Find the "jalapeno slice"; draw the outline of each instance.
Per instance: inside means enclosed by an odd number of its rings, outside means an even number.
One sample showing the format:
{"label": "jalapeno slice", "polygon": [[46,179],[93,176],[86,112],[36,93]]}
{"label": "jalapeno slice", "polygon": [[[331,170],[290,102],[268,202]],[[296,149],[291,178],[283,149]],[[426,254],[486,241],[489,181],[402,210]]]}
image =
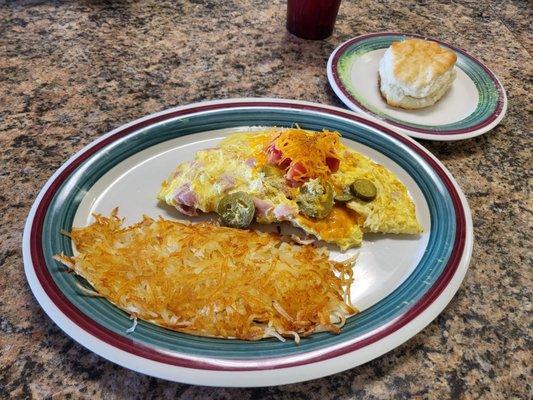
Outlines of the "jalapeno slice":
{"label": "jalapeno slice", "polygon": [[307,182],[301,187],[299,193],[296,198],[297,203],[301,212],[305,215],[309,217],[321,219],[327,217],[331,211],[334,203],[334,191],[331,185],[327,182],[322,182],[315,179]]}
{"label": "jalapeno slice", "polygon": [[364,179],[358,179],[352,183],[351,188],[353,195],[358,198],[364,201],[368,202],[374,200],[377,194],[377,190],[375,185],[370,180]]}
{"label": "jalapeno slice", "polygon": [[225,225],[236,228],[244,228],[249,226],[255,214],[255,207],[252,196],[244,192],[236,192],[224,196],[219,202],[217,208],[217,213],[221,218]]}

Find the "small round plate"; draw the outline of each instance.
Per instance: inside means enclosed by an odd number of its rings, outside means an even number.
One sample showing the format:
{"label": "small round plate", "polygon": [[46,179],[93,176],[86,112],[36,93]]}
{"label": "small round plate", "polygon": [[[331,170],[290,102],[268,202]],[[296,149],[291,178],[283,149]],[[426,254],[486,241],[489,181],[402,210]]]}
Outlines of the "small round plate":
{"label": "small round plate", "polygon": [[[26,276],[33,292],[39,303],[56,324],[75,340],[101,356],[133,370],[161,378],[193,384],[224,386],[268,386],[303,381],[342,371],[373,359],[401,344],[418,332],[439,314],[455,294],[467,269],[473,244],[472,223],[467,202],[457,184],[442,164],[418,143],[350,111],[307,102],[267,99],[235,99],[182,106],[134,121],[99,138],[71,157],[48,181],[37,198],[28,216],[23,239],[23,251]],[[341,132],[345,144],[366,155],[393,171],[407,187],[413,199],[424,233],[417,237],[397,235],[367,235],[360,249],[354,272],[355,282],[351,289],[354,305],[362,311],[349,319],[339,335],[316,333],[298,344],[269,339],[254,342],[193,336],[173,331],[142,321],[133,332],[127,332],[132,323],[128,315],[104,299],[85,296],[77,290],[77,278],[52,258],[56,253],[73,254],[72,242],[60,232],[91,223],[93,212],[107,215],[118,205],[120,215],[130,223],[137,221],[145,214],[152,217],[183,218],[173,209],[163,207],[156,201],[156,193],[162,180],[181,162],[192,159],[196,151],[214,146],[230,133],[262,126],[291,126],[296,123],[304,129],[319,130],[326,128]]]}
{"label": "small round plate", "polygon": [[[497,125],[504,117],[507,107],[507,100],[504,88],[496,76],[483,64],[464,50],[435,39],[408,34],[380,32],[360,36],[349,40],[340,45],[330,56],[327,67],[327,75],[331,86],[339,98],[351,109],[377,119],[393,130],[421,139],[451,141],[471,138],[483,134]],[[409,37],[427,39],[437,42],[442,46],[453,50],[457,55],[456,70],[458,75],[451,88],[435,105],[419,110],[406,110],[389,106],[381,96],[378,85],[378,70],[379,62],[388,47],[394,42],[403,40]]]}

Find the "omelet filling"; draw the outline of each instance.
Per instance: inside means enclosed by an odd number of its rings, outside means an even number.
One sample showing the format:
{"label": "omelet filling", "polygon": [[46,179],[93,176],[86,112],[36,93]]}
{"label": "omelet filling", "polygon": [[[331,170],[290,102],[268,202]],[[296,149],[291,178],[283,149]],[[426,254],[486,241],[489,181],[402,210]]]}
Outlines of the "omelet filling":
{"label": "omelet filling", "polygon": [[[330,131],[314,132],[296,128],[273,128],[261,131],[232,134],[222,141],[218,147],[197,152],[194,161],[179,164],[168,180],[162,183],[158,198],[188,215],[196,215],[200,212],[217,212],[230,227],[236,218],[230,207],[218,208],[220,202],[229,195],[245,204],[253,204],[250,209],[251,215],[240,210],[242,218],[254,217],[257,222],[266,224],[288,221],[320,240],[335,244],[343,250],[362,244],[363,232],[401,233],[414,234],[422,232],[416,217],[415,207],[405,187],[391,171],[340,143],[340,133]],[[366,187],[368,194],[362,193]]]}

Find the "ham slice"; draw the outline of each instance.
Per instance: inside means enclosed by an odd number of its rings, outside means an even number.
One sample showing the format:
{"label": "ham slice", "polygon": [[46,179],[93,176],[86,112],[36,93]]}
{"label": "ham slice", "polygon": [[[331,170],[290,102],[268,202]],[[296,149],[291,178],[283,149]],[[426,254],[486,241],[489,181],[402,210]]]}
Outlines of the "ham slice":
{"label": "ham slice", "polygon": [[178,211],[185,215],[190,216],[196,216],[198,215],[198,211],[196,208],[180,204],[176,204],[175,207]]}
{"label": "ham slice", "polygon": [[236,186],[236,181],[234,177],[225,173],[222,173],[219,178],[219,182],[221,186],[221,190],[224,192]]}
{"label": "ham slice", "polygon": [[188,184],[184,184],[177,189],[173,197],[174,202],[177,209],[185,215],[194,216],[198,215],[196,208],[198,202],[198,198],[195,192],[191,190],[190,185]]}
{"label": "ham slice", "polygon": [[252,168],[256,166],[257,162],[258,161],[254,158],[252,157],[247,159],[246,158],[245,163],[246,165]]}
{"label": "ham slice", "polygon": [[273,212],[276,219],[281,220],[287,220],[299,213],[298,212],[298,208],[295,206],[287,204],[281,204],[275,207]]}
{"label": "ham slice", "polygon": [[254,197],[253,200],[256,210],[256,215],[261,217],[266,216],[266,213],[273,207],[273,203],[267,200],[259,199],[261,198]]}

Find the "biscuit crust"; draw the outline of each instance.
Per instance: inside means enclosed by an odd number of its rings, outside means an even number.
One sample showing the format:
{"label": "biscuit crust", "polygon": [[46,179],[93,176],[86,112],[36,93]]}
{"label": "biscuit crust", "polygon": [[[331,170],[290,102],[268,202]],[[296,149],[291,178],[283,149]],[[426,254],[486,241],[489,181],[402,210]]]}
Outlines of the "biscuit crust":
{"label": "biscuit crust", "polygon": [[396,79],[400,84],[407,85],[416,88],[421,88],[427,85],[433,80],[453,67],[457,59],[456,53],[442,47],[438,43],[426,40],[418,39],[408,39],[401,42],[396,42],[391,45],[391,49],[393,57],[393,73]]}

